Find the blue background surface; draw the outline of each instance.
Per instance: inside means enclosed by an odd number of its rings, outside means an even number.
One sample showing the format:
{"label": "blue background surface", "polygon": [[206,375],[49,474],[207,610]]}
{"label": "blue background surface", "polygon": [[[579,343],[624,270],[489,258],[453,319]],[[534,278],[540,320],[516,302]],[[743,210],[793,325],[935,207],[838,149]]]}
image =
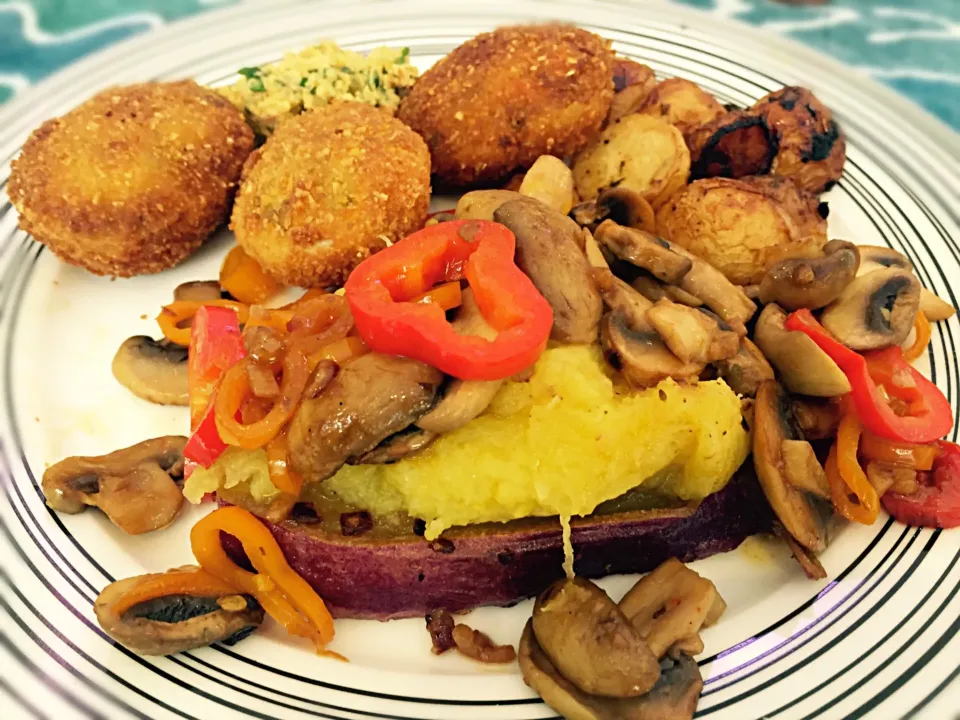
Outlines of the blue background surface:
{"label": "blue background surface", "polygon": [[[794,6],[763,0],[678,0],[684,4],[790,36],[835,57],[866,75],[887,83],[955,128],[960,130],[960,0],[890,0],[835,0],[819,6]],[[182,17],[232,4],[233,0],[0,0],[0,104],[12,98],[16,93],[54,71],[99,48]]]}

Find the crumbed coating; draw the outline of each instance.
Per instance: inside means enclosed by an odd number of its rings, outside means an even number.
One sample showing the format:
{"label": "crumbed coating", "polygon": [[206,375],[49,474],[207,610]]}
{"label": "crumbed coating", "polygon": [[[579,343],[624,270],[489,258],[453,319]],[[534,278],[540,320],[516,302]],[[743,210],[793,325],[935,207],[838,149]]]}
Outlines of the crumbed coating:
{"label": "crumbed coating", "polygon": [[189,80],[171,83],[146,83],[107,89],[63,116],[43,123],[28,139],[19,158],[13,162],[8,195],[20,214],[20,227],[50,248],[59,258],[99,275],[126,277],[162,271],[177,264],[195,252],[216,227],[226,220],[243,164],[253,148],[254,136],[239,112],[224,97]]}
{"label": "crumbed coating", "polygon": [[529,166],[541,155],[569,156],[581,148],[601,128],[613,97],[613,68],[615,59],[608,40],[570,25],[552,25],[505,27],[478,36],[455,49],[425,73],[401,102],[397,117],[422,135],[431,151],[434,174],[451,186],[490,184],[502,179],[518,168]]}
{"label": "crumbed coating", "polygon": [[430,197],[430,158],[426,145],[418,135],[386,112],[356,102],[340,102],[310,111],[280,124],[272,137],[248,158],[230,224],[240,245],[278,282],[305,287],[329,287],[341,285],[351,270],[366,257],[420,228],[426,219]]}

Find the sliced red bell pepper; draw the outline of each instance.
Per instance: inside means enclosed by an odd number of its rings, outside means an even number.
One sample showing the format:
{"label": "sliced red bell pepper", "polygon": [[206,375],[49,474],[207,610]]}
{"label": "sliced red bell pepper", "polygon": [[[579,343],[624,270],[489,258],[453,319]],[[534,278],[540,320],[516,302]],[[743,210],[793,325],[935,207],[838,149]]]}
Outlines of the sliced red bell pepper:
{"label": "sliced red bell pepper", "polygon": [[219,380],[226,371],[244,357],[245,353],[237,313],[231,309],[206,305],[197,311],[193,322],[188,359],[188,380],[192,433],[183,451],[186,461],[208,468],[228,447],[219,434],[215,420],[214,405],[212,401]]}
{"label": "sliced red bell pepper", "polygon": [[[919,444],[930,442],[943,437],[953,427],[953,413],[949,402],[939,388],[906,362],[899,347],[893,347],[863,356],[845,346],[830,335],[806,308],[790,313],[785,323],[786,329],[805,333],[835,362],[848,378],[852,389],[850,396],[863,426],[872,433],[890,440]],[[883,379],[892,381],[896,378],[896,387],[886,386],[890,394],[910,398],[910,415],[898,416],[882,396],[876,380],[871,376],[871,367],[878,374],[882,371]]]}
{"label": "sliced red bell pepper", "polygon": [[[417,359],[456,377],[473,380],[494,380],[508,377],[531,366],[543,351],[553,324],[551,306],[514,262],[515,238],[506,227],[489,221],[466,220],[442,223],[425,228],[362,262],[350,275],[344,288],[360,337],[374,351]],[[443,309],[435,304],[416,304],[408,302],[439,283],[458,279],[462,275],[470,285],[484,319],[499,333],[494,340],[458,334],[447,320]]]}
{"label": "sliced red bell pepper", "polygon": [[932,472],[917,474],[922,486],[916,493],[909,495],[888,492],[882,496],[882,503],[887,512],[896,519],[909,525],[929,527],[948,528],[960,527],[960,446],[954,443],[939,440],[936,444],[941,453],[934,463]]}

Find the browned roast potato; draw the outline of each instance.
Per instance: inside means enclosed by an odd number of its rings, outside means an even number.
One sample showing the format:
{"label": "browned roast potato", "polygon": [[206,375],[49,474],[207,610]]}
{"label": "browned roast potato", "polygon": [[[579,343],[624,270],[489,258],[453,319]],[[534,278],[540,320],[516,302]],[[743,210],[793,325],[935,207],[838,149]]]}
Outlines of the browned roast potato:
{"label": "browned roast potato", "polygon": [[333,474],[350,458],[370,451],[386,438],[411,424],[430,409],[443,376],[438,370],[419,362],[398,357],[369,353],[345,365],[318,398],[305,400],[295,414],[289,429],[289,461],[307,483],[321,481]]}
{"label": "browned roast potato", "polygon": [[532,627],[536,640],[551,661],[570,682],[583,692],[609,697],[627,698],[642,695],[653,687],[660,675],[657,658],[625,615],[603,590],[587,579],[575,578],[559,580],[545,590],[535,601],[532,619]]}
{"label": "browned roast potato", "polygon": [[830,111],[807,88],[785,87],[764,97],[747,111],[732,111],[700,127],[688,137],[692,160],[691,176],[695,178],[712,177],[737,177],[768,174],[792,178],[806,191],[818,193],[828,188],[840,178],[845,160],[845,141]]}
{"label": "browned roast potato", "polygon": [[565,215],[532,198],[523,198],[504,203],[493,214],[493,219],[509,228],[516,237],[516,263],[529,277],[551,306],[554,316],[552,339],[568,343],[595,343],[602,308],[601,296],[591,277],[591,268],[579,245],[582,236],[579,226]]}
{"label": "browned roast potato", "polygon": [[606,118],[613,95],[613,55],[609,42],[590,32],[569,25],[551,24],[547,25],[504,27],[478,36],[459,46],[426,71],[402,100],[396,116],[423,137],[431,153],[433,173],[444,182],[455,186],[498,182],[517,169],[530,166],[540,155],[568,156],[581,148],[599,129]]}
{"label": "browned roast potato", "polygon": [[639,113],[659,117],[674,125],[685,137],[692,131],[724,114],[724,107],[711,95],[692,82],[682,78],[670,78],[655,86],[639,109]]}
{"label": "browned roast potato", "polygon": [[187,438],[180,436],[163,436],[97,457],[68,457],[46,469],[42,479],[42,488],[47,504],[55,510],[72,514],[80,513],[88,506],[99,507],[117,527],[130,534],[141,534],[165,527],[175,520],[183,504],[183,496],[177,483],[183,478],[183,451]]}
{"label": "browned roast potato", "polygon": [[578,195],[586,201],[595,199],[604,190],[610,187],[623,187],[637,192],[655,208],[676,192],[687,182],[690,161],[689,152],[679,130],[664,120],[646,115],[635,114],[625,116],[609,126],[589,143],[573,160],[573,173]]}
{"label": "browned roast potato", "polygon": [[627,115],[634,113],[642,106],[648,95],[657,84],[657,80],[652,69],[645,65],[621,58],[616,58],[614,65],[613,77],[615,93],[611,103],[607,121],[608,125]]}
{"label": "browned roast potato", "polygon": [[660,207],[657,213],[658,232],[663,238],[684,248],[708,262],[736,284],[745,285],[760,283],[767,269],[782,258],[817,257],[827,241],[825,219],[819,215],[817,198],[803,194],[789,179],[757,178],[743,179],[711,178],[693,182]]}

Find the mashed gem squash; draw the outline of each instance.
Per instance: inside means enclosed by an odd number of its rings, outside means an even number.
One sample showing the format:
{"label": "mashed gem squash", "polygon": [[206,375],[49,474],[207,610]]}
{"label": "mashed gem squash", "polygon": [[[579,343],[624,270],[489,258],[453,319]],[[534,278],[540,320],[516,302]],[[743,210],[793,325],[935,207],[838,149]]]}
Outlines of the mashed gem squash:
{"label": "mashed gem squash", "polygon": [[492,521],[507,521],[528,516],[587,515],[600,503],[617,497],[671,466],[682,467],[661,490],[687,500],[699,500],[723,487],[748,454],[749,437],[741,425],[740,400],[722,380],[683,386],[669,380],[650,390],[634,393],[618,388],[604,372],[605,364],[597,347],[569,346],[550,349],[544,352],[529,383],[507,382],[485,414],[456,431],[443,435],[423,452],[392,465],[346,466],[324,484],[350,504],[367,509],[375,515],[402,511],[426,521],[426,539],[434,539],[451,526]]}

